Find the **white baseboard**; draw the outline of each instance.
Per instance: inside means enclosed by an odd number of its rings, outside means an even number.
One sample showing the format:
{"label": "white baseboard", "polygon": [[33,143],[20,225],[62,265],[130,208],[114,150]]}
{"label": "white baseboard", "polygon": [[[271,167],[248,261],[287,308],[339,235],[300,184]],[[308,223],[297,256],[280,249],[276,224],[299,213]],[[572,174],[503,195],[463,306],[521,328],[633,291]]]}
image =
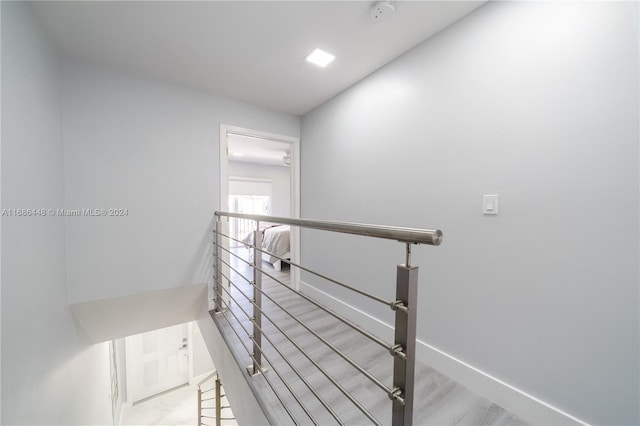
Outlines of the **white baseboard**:
{"label": "white baseboard", "polygon": [[[425,342],[418,339],[416,347],[416,358],[422,362],[432,367],[458,382],[474,392],[494,402],[525,420],[536,425],[587,425],[587,423],[481,370]],[[393,330],[392,326],[356,308],[305,282],[300,281],[300,290],[324,305],[330,306],[333,310],[365,328],[378,330],[392,338]]]}

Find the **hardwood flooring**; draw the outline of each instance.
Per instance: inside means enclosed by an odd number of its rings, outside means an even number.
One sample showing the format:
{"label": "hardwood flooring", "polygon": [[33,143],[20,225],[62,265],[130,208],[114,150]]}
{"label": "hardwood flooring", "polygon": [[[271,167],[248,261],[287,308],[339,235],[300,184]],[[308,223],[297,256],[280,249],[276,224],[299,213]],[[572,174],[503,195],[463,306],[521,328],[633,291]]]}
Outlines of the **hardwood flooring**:
{"label": "hardwood flooring", "polygon": [[[264,335],[262,344],[266,374],[246,378],[272,424],[314,424],[325,425],[343,423],[349,425],[372,424],[371,420],[328,379],[317,366],[325,369],[336,382],[382,425],[391,425],[391,401],[384,391],[333,352],[330,348],[276,306],[275,301],[313,330],[388,386],[392,384],[392,358],[386,350],[298,296],[284,286],[263,275],[263,290],[273,301],[264,296],[262,326]],[[463,386],[426,365],[417,362],[414,404],[414,425],[525,425],[524,421],[488,400],[473,393]],[[233,326],[250,351],[253,346],[247,334],[238,324],[251,334],[252,324],[245,314],[252,314],[252,305],[244,295],[251,297],[251,286],[231,270],[230,277],[232,281],[230,310],[212,315],[238,362],[242,367],[251,365],[251,359],[229,324]],[[268,263],[263,263],[263,270],[284,283],[290,283],[288,268],[276,272]],[[231,255],[231,265],[251,280],[252,269],[246,264]],[[274,322],[301,348],[316,362],[316,367],[274,325],[268,318]],[[271,389],[269,383],[274,387],[291,412],[289,416]],[[307,386],[313,388],[335,415],[331,414]],[[233,251],[242,256],[246,256],[247,250],[241,248]],[[294,369],[298,370],[303,379],[299,378]],[[295,394],[299,404],[292,396],[291,392]]]}

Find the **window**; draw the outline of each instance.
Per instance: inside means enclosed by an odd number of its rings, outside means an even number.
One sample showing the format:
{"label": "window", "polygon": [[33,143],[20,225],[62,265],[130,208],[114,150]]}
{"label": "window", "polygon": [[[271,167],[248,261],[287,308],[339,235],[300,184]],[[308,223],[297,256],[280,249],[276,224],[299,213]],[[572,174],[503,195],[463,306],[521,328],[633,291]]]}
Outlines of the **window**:
{"label": "window", "polygon": [[[272,185],[271,181],[263,179],[245,178],[230,178],[229,185],[229,212],[262,215],[269,215],[271,212],[271,191]],[[237,240],[243,240],[255,227],[255,222],[251,220],[230,218],[230,235]],[[242,245],[236,241],[231,240],[231,247],[238,247]]]}

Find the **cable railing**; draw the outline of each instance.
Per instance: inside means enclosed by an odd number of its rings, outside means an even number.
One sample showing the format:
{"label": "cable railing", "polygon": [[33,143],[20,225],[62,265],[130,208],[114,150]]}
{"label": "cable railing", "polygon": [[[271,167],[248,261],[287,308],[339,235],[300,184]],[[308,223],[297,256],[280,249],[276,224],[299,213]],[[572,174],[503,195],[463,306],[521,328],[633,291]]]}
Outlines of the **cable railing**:
{"label": "cable railing", "polygon": [[[325,411],[337,424],[349,424],[345,414],[335,407],[336,396],[327,394],[325,382],[321,385],[311,377],[321,377],[371,423],[380,425],[379,408],[366,405],[348,385],[341,381],[341,371],[333,371],[325,356],[319,357],[318,350],[311,350],[301,341],[299,329],[314,338],[327,353],[349,366],[363,380],[386,394],[391,401],[391,425],[412,425],[415,360],[418,267],[411,264],[411,247],[416,244],[439,245],[442,241],[442,231],[432,230],[276,217],[223,212],[216,212],[214,235],[214,318],[220,327],[223,321],[237,338],[252,364],[247,368],[250,376],[261,376],[293,424],[324,424],[324,420],[319,420],[318,408]],[[275,253],[271,245],[262,245],[268,230],[261,229],[261,223],[279,224],[319,230],[394,240],[405,245],[405,263],[397,266],[395,298],[385,298],[341,281],[293,261],[281,253]],[[292,286],[289,282],[262,262],[263,257],[272,261],[276,259],[327,282],[391,309],[395,313],[393,342],[389,342]],[[390,356],[391,380],[380,378],[379,372],[355,357],[329,336],[325,335],[285,304],[281,296],[275,296],[275,288],[297,300],[303,300],[308,306],[370,342],[380,347]],[[223,232],[223,217],[254,221],[253,238],[241,240]],[[247,258],[230,246],[234,241],[249,247],[251,256]],[[292,359],[304,359],[312,369],[311,373]]]}
{"label": "cable railing", "polygon": [[[235,421],[230,405],[223,405],[225,396],[217,371],[211,374],[213,375],[207,377],[203,383],[215,375],[215,380],[213,386],[207,389],[203,389],[199,384],[197,393],[198,403],[197,413],[198,417],[198,426],[221,426],[223,421]],[[226,414],[222,415],[224,409]]]}

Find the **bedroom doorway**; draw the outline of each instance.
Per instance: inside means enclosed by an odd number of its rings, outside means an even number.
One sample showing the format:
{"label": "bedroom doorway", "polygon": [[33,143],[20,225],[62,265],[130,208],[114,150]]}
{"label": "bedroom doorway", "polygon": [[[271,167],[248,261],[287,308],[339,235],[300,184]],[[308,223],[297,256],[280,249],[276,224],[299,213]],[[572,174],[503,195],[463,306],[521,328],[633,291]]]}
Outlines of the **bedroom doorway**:
{"label": "bedroom doorway", "polygon": [[[226,125],[221,125],[220,132],[220,205],[222,210],[252,214],[258,214],[282,217],[299,217],[300,208],[299,183],[300,179],[299,164],[299,138],[269,133]],[[278,255],[297,263],[300,257],[299,230],[294,227],[274,227],[261,222],[265,238],[277,239]],[[274,258],[268,258],[263,260],[263,267],[274,271],[291,283],[292,287],[299,289],[299,271],[295,268],[289,268],[287,263]],[[224,225],[228,234],[241,241],[249,238],[250,228],[255,227],[255,221],[226,220]],[[243,245],[232,240],[229,248],[241,256],[248,256],[248,250]],[[284,249],[284,239],[288,245]]]}

